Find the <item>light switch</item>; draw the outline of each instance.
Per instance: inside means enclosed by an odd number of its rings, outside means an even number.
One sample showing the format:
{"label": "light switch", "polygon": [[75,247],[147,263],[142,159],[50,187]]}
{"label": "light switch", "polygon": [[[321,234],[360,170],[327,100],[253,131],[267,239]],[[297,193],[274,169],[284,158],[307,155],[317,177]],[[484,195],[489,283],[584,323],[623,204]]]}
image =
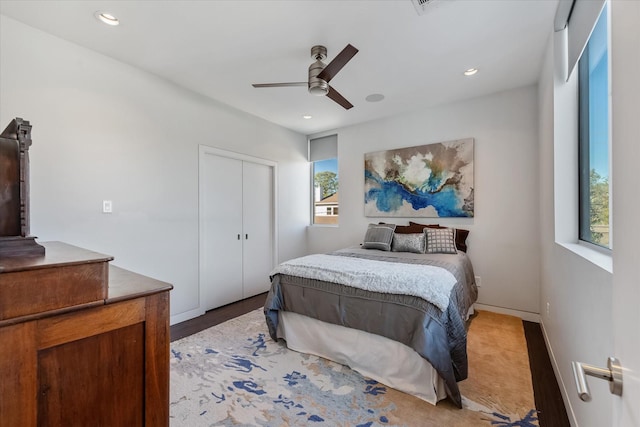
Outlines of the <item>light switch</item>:
{"label": "light switch", "polygon": [[113,210],[111,209],[113,208],[111,200],[103,200],[103,210],[102,208],[103,213],[112,213]]}

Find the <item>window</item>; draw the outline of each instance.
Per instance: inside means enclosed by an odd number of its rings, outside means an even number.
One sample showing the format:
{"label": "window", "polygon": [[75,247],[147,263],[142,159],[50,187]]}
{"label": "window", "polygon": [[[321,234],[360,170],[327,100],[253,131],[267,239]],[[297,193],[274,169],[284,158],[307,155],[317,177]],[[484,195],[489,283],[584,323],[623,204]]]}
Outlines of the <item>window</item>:
{"label": "window", "polygon": [[339,205],[338,194],[338,184],[337,135],[332,135],[323,138],[311,139],[309,142],[309,158],[312,163],[312,200],[313,224],[325,224],[338,225],[338,209]]}
{"label": "window", "polygon": [[610,170],[609,153],[610,141],[609,36],[607,7],[604,6],[578,63],[579,107],[579,239],[610,249]]}

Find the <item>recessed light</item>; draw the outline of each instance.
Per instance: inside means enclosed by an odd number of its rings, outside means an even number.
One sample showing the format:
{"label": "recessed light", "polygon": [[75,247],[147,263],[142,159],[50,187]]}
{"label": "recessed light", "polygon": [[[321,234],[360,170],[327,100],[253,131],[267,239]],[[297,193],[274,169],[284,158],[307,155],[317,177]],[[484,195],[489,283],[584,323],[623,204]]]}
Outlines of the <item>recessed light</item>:
{"label": "recessed light", "polygon": [[470,76],[475,75],[478,71],[478,69],[476,68],[470,68],[463,72],[465,76]]}
{"label": "recessed light", "polygon": [[305,119],[310,119],[313,117],[310,115],[303,115],[302,117]]}
{"label": "recessed light", "polygon": [[106,12],[105,12],[98,11],[94,14],[97,19],[106,24],[111,26],[115,26],[119,25],[119,21],[118,18],[111,14]]}
{"label": "recessed light", "polygon": [[383,100],[385,98],[384,95],[380,94],[369,94],[365,99],[366,101],[371,102],[379,102]]}

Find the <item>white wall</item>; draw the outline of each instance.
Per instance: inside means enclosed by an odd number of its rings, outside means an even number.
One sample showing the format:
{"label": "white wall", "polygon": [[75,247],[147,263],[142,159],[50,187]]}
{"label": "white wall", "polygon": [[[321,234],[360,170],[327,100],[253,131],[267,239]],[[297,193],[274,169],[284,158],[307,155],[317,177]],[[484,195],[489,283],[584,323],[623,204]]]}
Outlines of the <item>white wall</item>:
{"label": "white wall", "polygon": [[[540,207],[541,253],[541,322],[572,425],[595,426],[611,425],[611,399],[606,382],[589,380],[594,401],[587,404],[578,399],[570,361],[574,360],[604,367],[612,349],[612,296],[611,292],[612,276],[601,256],[575,244],[577,239],[577,92],[575,74],[567,84],[565,60],[566,32],[551,33],[546,56],[539,83],[540,141]],[[550,307],[549,314],[545,313],[547,302]]]}
{"label": "white wall", "polygon": [[[198,309],[198,144],[204,144],[278,162],[279,261],[299,256],[306,252],[305,228],[308,224],[309,174],[306,137],[195,94],[152,75],[24,25],[0,15],[0,125],[3,129],[15,117],[27,118],[33,126],[31,157],[31,232],[42,241],[58,240],[115,256],[113,264],[174,284],[171,296],[172,317]],[[101,214],[102,199],[113,200],[114,214]]]}
{"label": "white wall", "polygon": [[[495,310],[506,309],[529,313],[535,320],[539,311],[539,285],[540,257],[538,219],[539,215],[538,166],[538,106],[536,86],[530,86],[483,97],[337,130],[340,186],[340,227],[311,226],[308,230],[310,252],[323,252],[361,243],[368,223],[381,219],[364,217],[364,154],[368,152],[433,143],[470,137],[475,138],[475,218],[434,218],[421,220],[469,229],[469,252],[476,274],[483,280],[478,302],[490,306]],[[407,225],[408,218],[396,218],[393,222]]]}

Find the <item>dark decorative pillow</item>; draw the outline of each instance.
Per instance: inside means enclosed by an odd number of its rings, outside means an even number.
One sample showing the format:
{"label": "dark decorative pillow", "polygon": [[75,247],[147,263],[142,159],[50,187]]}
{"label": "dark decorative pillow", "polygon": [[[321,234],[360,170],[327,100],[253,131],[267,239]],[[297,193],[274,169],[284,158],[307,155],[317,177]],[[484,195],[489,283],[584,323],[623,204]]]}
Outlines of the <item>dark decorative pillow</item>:
{"label": "dark decorative pillow", "polygon": [[466,240],[469,234],[469,230],[463,229],[455,229],[456,233],[456,246],[458,250],[465,252],[467,252],[467,249]]}
{"label": "dark decorative pillow", "polygon": [[395,233],[392,240],[391,251],[400,252],[425,253],[426,245],[426,237],[424,232],[420,233],[409,233],[399,234]]}
{"label": "dark decorative pillow", "polygon": [[457,253],[455,241],[455,229],[449,228],[442,228],[424,227],[424,233],[426,236],[426,253],[434,253],[455,254]]}
{"label": "dark decorative pillow", "polygon": [[369,224],[363,243],[363,248],[368,249],[377,249],[385,251],[390,251],[395,228],[395,224]]}
{"label": "dark decorative pillow", "polygon": [[[401,225],[396,226],[395,233],[398,234],[407,234],[422,233],[424,228],[426,225],[419,224],[415,223],[410,223],[410,225],[404,226],[399,226]],[[439,226],[436,223],[435,226]]]}
{"label": "dark decorative pillow", "polygon": [[[467,252],[466,240],[469,234],[469,230],[461,229],[455,229],[456,248],[461,251]],[[410,227],[422,227],[422,228],[426,227],[431,228],[446,228],[437,224],[421,224],[415,223],[410,221]]]}

